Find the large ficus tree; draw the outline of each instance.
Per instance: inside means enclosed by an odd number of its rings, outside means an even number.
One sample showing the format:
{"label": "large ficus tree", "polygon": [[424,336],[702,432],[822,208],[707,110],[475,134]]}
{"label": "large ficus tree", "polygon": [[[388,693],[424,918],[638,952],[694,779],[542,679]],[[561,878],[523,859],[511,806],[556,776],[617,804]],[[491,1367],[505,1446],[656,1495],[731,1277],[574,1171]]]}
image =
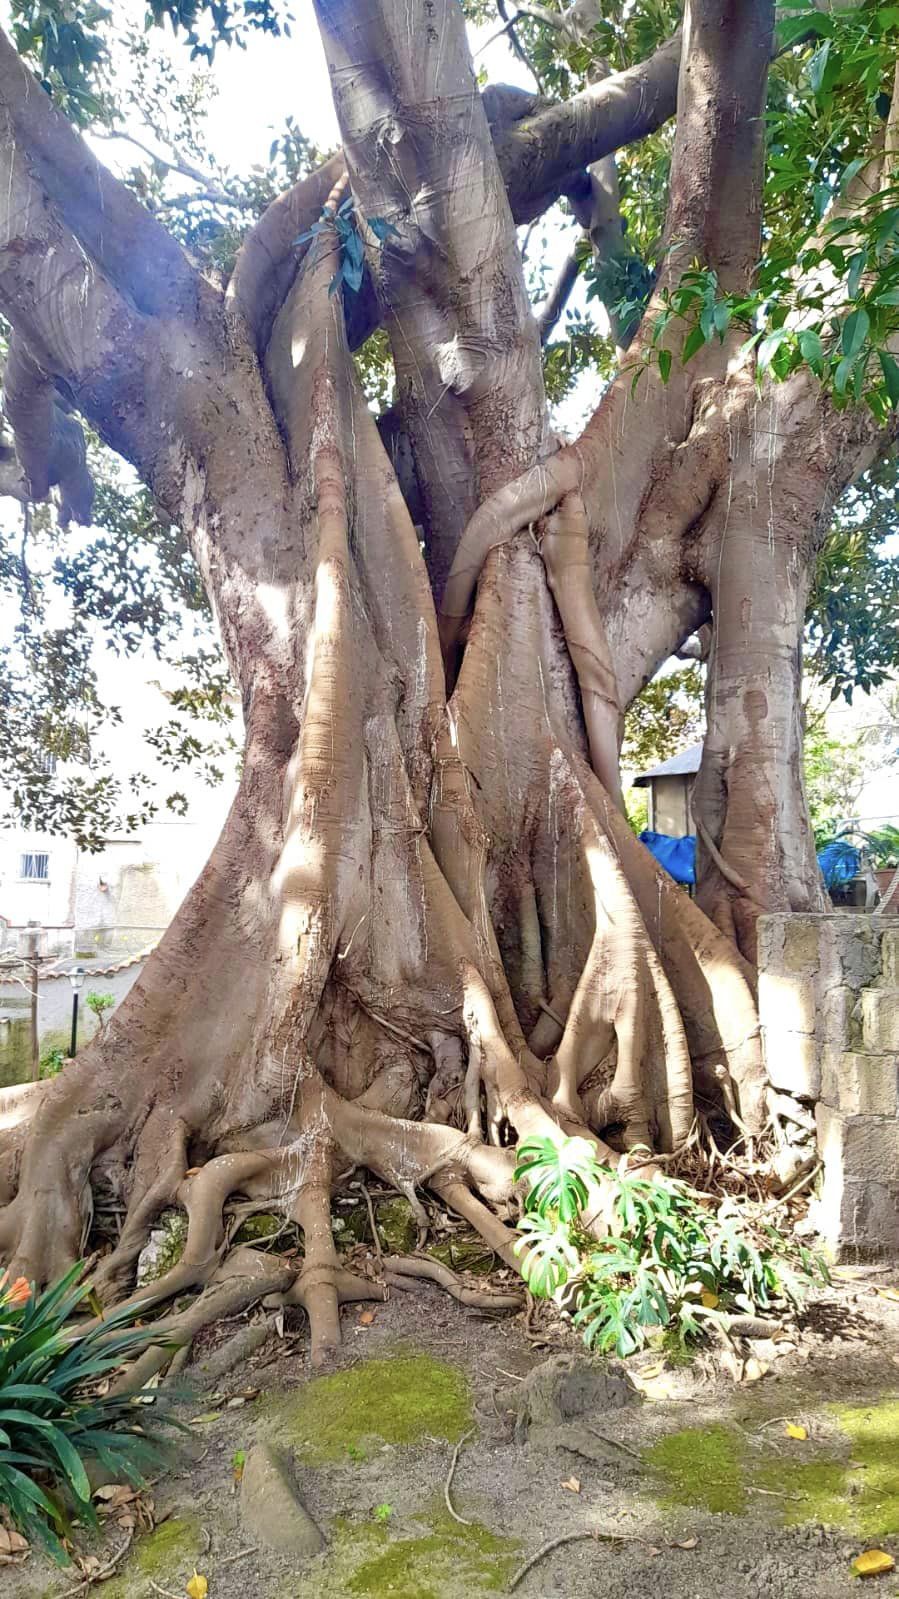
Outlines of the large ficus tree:
{"label": "large ficus tree", "polygon": [[[98,1270],[101,1287],[121,1292],[155,1215],[173,1201],[186,1206],[191,1226],[183,1262],[148,1292],[158,1298],[211,1277],[223,1249],[222,1205],[232,1192],[281,1208],[304,1230],[304,1266],[288,1294],[308,1308],[315,1359],[339,1340],[339,1303],[377,1290],[340,1268],[331,1235],[330,1194],[352,1166],[368,1167],[418,1204],[424,1185],[475,1226],[512,1266],[515,1143],[526,1137],[590,1136],[608,1161],[635,1144],[675,1151],[702,1107],[754,1133],[768,1116],[751,964],[758,913],[823,905],[801,775],[800,644],[816,555],[838,495],[885,450],[899,378],[889,347],[896,321],[893,65],[897,15],[869,4],[843,15],[795,4],[778,27],[770,0],[688,0],[680,27],[645,58],[614,72],[616,41],[656,35],[666,7],[524,7],[511,32],[542,73],[542,95],[477,84],[458,0],[316,0],[343,149],[274,201],[244,237],[226,277],[210,271],[100,163],[9,41],[0,37],[0,310],[11,328],[5,369],[6,489],[37,502],[58,483],[66,516],[89,520],[91,492],[78,416],[129,463],[191,547],[243,702],[245,742],[239,791],[213,854],[136,984],[97,1040],[54,1082],[4,1091],[0,1105],[0,1250],[31,1278],[48,1280],[81,1253],[96,1197],[114,1189],[126,1207],[120,1236]],[[695,904],[658,871],[622,816],[618,752],[623,713],[663,661],[707,628],[707,734],[695,798],[700,884]],[[529,302],[516,230],[564,197],[586,234],[567,277],[586,269],[607,309],[620,360],[582,434],[565,443],[549,427],[539,331]],[[389,345],[395,400],[380,420],[365,397],[353,352],[374,334]],[[647,168],[668,181],[651,261],[640,238],[640,142],[658,134]],[[205,7],[153,7],[197,31]],[[217,6],[213,20],[227,31],[240,8]]]}

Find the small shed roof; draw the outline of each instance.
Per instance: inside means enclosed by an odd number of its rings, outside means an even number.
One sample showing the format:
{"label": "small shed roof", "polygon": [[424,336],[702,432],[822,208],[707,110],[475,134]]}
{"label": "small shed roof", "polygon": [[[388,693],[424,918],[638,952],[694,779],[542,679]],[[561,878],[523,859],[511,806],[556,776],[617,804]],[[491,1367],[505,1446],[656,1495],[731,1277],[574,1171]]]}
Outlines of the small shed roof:
{"label": "small shed roof", "polygon": [[699,769],[703,746],[701,742],[693,745],[654,768],[643,773],[634,779],[633,786],[647,786],[654,779],[660,777],[687,776],[696,774]]}

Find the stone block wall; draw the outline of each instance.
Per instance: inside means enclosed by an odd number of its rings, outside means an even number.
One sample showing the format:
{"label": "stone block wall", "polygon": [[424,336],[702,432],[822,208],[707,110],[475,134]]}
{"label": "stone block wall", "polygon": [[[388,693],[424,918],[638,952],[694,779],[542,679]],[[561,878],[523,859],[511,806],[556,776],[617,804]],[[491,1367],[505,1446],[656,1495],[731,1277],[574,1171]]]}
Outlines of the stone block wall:
{"label": "stone block wall", "polygon": [[815,1110],[818,1151],[824,1167],[821,1191],[813,1207],[813,1220],[832,1256],[847,1260],[899,1258],[899,929],[894,918],[835,912],[816,915],[768,915],[759,922],[759,1004],[767,1067],[773,1087]]}

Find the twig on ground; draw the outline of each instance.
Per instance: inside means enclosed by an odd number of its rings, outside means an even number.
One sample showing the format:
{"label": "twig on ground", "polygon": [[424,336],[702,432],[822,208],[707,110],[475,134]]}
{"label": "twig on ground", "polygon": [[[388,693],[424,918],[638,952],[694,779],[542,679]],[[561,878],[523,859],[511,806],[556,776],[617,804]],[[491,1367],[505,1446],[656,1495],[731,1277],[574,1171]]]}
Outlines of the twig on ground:
{"label": "twig on ground", "polygon": [[134,1534],[133,1529],[129,1529],[125,1542],[109,1562],[92,1575],[87,1576],[74,1586],[65,1590],[59,1595],[57,1599],[73,1599],[73,1596],[79,1595],[91,1586],[103,1581],[112,1575],[130,1548],[133,1541]]}
{"label": "twig on ground", "polygon": [[151,1588],[165,1599],[182,1599],[182,1596],[164,1588],[155,1582],[153,1579],[148,1577],[147,1580]]}
{"label": "twig on ground", "polygon": [[470,1521],[460,1515],[454,1508],[451,1498],[451,1487],[460,1452],[463,1446],[473,1434],[475,1429],[471,1427],[458,1441],[454,1449],[444,1488],[444,1497],[447,1508],[452,1518],[458,1523],[466,1527],[471,1525]]}
{"label": "twig on ground", "polygon": [[582,1423],[584,1429],[612,1447],[618,1449],[627,1454],[642,1464],[642,1455],[619,1440],[609,1437],[588,1423]]}
{"label": "twig on ground", "polygon": [[258,1552],[259,1546],[249,1546],[221,1559],[217,1559],[216,1564],[217,1568],[228,1565]]}
{"label": "twig on ground", "polygon": [[373,1203],[367,1187],[364,1181],[360,1181],[357,1185],[363,1194],[367,1210],[375,1252],[380,1263],[383,1259],[383,1251],[377,1226]]}
{"label": "twig on ground", "polygon": [[511,1579],[508,1591],[513,1592],[520,1584],[524,1578],[539,1562],[556,1549],[577,1541],[590,1540],[615,1543],[644,1542],[641,1538],[633,1534],[615,1533],[593,1530],[585,1530],[577,1532],[564,1534],[546,1542],[519,1569]]}

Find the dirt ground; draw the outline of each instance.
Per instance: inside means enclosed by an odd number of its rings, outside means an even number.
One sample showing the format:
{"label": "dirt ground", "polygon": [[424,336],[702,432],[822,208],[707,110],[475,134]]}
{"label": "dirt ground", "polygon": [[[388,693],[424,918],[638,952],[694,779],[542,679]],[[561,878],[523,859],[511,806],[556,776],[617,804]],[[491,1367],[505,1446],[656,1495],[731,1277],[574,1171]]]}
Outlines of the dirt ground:
{"label": "dirt ground", "polygon": [[[310,1374],[300,1315],[211,1393],[185,1393],[180,1408],[191,1429],[176,1465],[139,1499],[111,1509],[101,1538],[81,1542],[98,1576],[131,1538],[130,1549],[96,1590],[105,1599],[150,1599],[153,1594],[185,1595],[194,1570],[207,1578],[209,1599],[333,1599],[366,1594],[402,1599],[459,1599],[506,1591],[522,1564],[548,1540],[589,1530],[602,1536],[568,1543],[549,1552],[513,1590],[523,1599],[640,1594],[642,1599],[836,1599],[859,1592],[851,1561],[867,1547],[894,1554],[898,1570],[868,1583],[872,1593],[899,1593],[899,1308],[898,1273],[849,1271],[812,1302],[794,1336],[755,1346],[747,1380],[736,1382],[712,1354],[672,1367],[650,1353],[625,1364],[638,1392],[622,1409],[602,1404],[514,1441],[515,1393],[528,1373],[554,1351],[580,1348],[562,1324],[536,1322],[537,1342],[520,1313],[499,1319],[465,1309],[424,1283],[378,1307],[347,1312],[343,1355],[332,1373]],[[264,1548],[241,1523],[239,1478],[244,1458],[261,1441],[292,1453],[300,1496],[327,1538],[324,1551],[308,1564]],[[0,1589],[11,1599],[53,1599],[95,1590],[78,1585],[78,1567],[61,1572],[37,1555],[0,1573]],[[455,1446],[461,1440],[450,1495],[452,1518],[444,1492]],[[233,1335],[234,1326],[214,1330],[213,1341]]]}

